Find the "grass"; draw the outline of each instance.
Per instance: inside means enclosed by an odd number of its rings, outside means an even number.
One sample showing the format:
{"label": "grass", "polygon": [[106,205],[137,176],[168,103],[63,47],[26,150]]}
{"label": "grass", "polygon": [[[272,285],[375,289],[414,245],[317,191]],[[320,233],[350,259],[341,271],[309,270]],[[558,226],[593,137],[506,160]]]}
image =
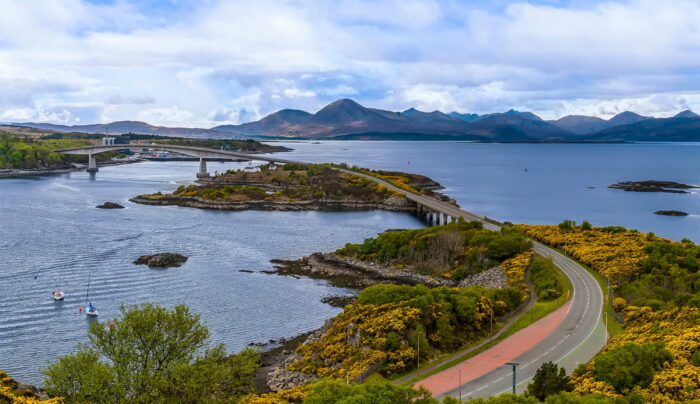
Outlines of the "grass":
{"label": "grass", "polygon": [[[560,271],[558,267],[554,267],[557,269],[557,276],[562,278],[562,292],[559,298],[548,301],[537,301],[534,306],[509,326],[508,329],[492,341],[472,351],[459,356],[449,362],[427,372],[416,376],[400,384],[403,385],[411,385],[434,374],[454,366],[490,348],[523,329],[550,314],[563,305],[570,298],[571,292],[571,284],[568,278]],[[447,357],[455,355],[455,353],[450,353],[439,357],[418,369],[414,369],[411,373],[415,373],[430,366],[436,362],[443,360]],[[477,341],[472,345],[461,350],[461,352],[466,351],[483,340]],[[406,373],[393,378],[394,380],[406,376]]]}

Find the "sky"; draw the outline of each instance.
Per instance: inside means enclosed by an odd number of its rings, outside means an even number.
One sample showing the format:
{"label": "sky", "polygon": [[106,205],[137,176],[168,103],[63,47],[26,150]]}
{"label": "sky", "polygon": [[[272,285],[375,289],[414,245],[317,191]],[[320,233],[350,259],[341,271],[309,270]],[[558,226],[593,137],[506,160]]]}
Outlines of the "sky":
{"label": "sky", "polygon": [[105,123],[118,120],[141,120],[155,125],[201,127],[248,122],[285,107],[315,112],[335,99],[351,98],[368,107],[396,110],[412,108],[482,114],[512,109],[533,111],[547,120],[575,113],[607,118],[626,110],[652,116],[669,116],[688,108],[700,112],[700,0],[631,0],[627,1],[539,0],[522,1],[486,0],[227,0],[145,0],[0,0],[0,122],[47,122],[63,124]]}

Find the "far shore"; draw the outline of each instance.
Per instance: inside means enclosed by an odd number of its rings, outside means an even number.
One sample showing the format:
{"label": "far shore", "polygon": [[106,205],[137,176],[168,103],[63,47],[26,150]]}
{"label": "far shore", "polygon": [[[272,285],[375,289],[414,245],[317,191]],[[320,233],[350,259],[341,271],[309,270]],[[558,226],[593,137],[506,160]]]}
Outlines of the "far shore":
{"label": "far shore", "polygon": [[[82,171],[86,169],[88,165],[83,165],[79,166],[67,167],[52,169],[38,169],[20,170],[14,169],[4,170],[0,170],[0,178],[7,178],[31,176],[46,175],[58,174]],[[144,161],[143,159],[122,159],[118,160],[113,160],[105,162],[101,162],[98,167],[122,165],[127,164],[136,163]]]}

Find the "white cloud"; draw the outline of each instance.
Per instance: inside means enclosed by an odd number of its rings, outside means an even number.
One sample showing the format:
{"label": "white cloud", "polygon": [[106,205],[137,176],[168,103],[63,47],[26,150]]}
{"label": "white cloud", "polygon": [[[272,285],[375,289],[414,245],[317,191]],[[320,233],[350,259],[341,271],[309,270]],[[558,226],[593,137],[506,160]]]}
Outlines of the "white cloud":
{"label": "white cloud", "polygon": [[[472,2],[423,0],[340,0],[332,2],[309,0],[209,0],[167,17],[149,17],[146,3],[123,1],[100,6],[79,0],[58,0],[40,3],[17,0],[0,0],[0,116],[10,114],[48,120],[141,119],[187,126],[242,122],[284,107],[316,110],[337,97],[352,97],[369,106],[397,109],[412,107],[482,113],[511,108],[530,109],[552,117],[573,112],[606,116],[622,108],[663,115],[681,107],[700,109],[700,3],[693,0],[630,0],[583,3],[571,9],[554,2],[515,1],[502,7],[483,7]],[[141,110],[145,103],[153,108]]]}
{"label": "white cloud", "polygon": [[165,126],[170,125],[180,125],[189,126],[194,116],[192,112],[185,110],[183,110],[176,106],[172,106],[168,108],[153,108],[144,110],[138,113],[138,120],[145,121],[152,124]]}

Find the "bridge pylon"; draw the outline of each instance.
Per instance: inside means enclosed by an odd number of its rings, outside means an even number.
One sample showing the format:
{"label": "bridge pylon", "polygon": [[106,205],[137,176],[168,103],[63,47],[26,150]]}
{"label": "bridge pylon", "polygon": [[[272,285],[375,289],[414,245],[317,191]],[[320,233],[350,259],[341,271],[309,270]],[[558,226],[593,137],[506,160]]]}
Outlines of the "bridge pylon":
{"label": "bridge pylon", "polygon": [[210,175],[207,170],[207,164],[205,159],[200,157],[199,166],[199,170],[197,174],[197,178],[208,178]]}
{"label": "bridge pylon", "polygon": [[96,163],[96,159],[94,154],[89,154],[88,161],[88,165],[87,172],[90,173],[94,173],[98,172],[98,168]]}

